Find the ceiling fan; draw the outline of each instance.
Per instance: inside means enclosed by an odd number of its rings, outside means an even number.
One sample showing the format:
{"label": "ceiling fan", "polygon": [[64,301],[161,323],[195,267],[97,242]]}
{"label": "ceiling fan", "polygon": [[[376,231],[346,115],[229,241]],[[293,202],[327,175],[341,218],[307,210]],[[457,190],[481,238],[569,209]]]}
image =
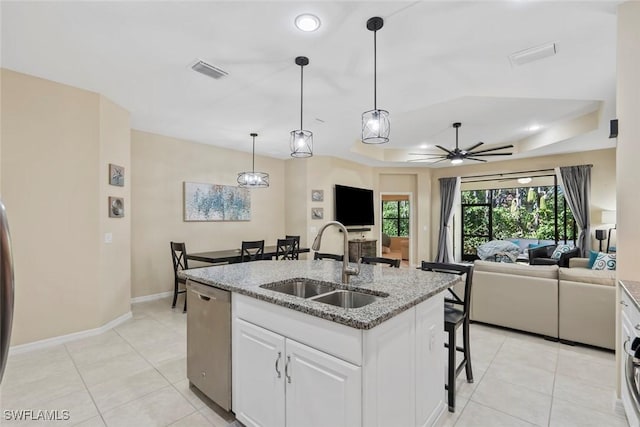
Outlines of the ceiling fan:
{"label": "ceiling fan", "polygon": [[485,143],[479,142],[464,150],[461,150],[458,145],[458,130],[461,126],[461,122],[457,122],[452,125],[456,130],[456,146],[454,150],[450,150],[437,144],[436,147],[445,152],[441,154],[425,153],[408,153],[409,155],[430,156],[419,159],[413,159],[408,161],[413,162],[440,159],[431,163],[438,163],[446,160],[450,160],[452,164],[457,164],[461,163],[466,159],[482,162],[486,162],[488,161],[477,157],[492,156],[512,155],[512,152],[506,152],[494,153],[497,151],[514,147],[511,144],[477,151],[473,151]]}

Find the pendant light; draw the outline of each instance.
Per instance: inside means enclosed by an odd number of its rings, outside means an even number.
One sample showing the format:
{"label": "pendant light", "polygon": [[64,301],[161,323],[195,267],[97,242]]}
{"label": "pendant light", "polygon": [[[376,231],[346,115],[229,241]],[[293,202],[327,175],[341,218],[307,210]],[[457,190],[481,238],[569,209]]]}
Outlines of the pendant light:
{"label": "pendant light", "polygon": [[249,172],[242,172],[238,174],[237,181],[240,187],[247,188],[262,188],[269,187],[269,174],[262,172],[255,172],[255,137],[259,135],[256,133],[251,133],[250,135],[253,139],[252,162],[252,170]]}
{"label": "pendant light", "polygon": [[387,143],[389,140],[390,127],[388,111],[379,109],[378,110],[377,103],[377,40],[376,35],[378,30],[382,29],[384,21],[379,17],[372,17],[367,22],[367,29],[374,32],[374,109],[363,113],[362,116],[362,142],[368,144],[376,144]]}
{"label": "pendant light", "polygon": [[303,67],[309,64],[309,59],[303,56],[295,57],[295,63],[300,66],[301,73],[300,122],[300,128],[297,130],[290,131],[290,142],[291,156],[300,158],[307,157],[311,157],[313,154],[313,132],[303,129]]}

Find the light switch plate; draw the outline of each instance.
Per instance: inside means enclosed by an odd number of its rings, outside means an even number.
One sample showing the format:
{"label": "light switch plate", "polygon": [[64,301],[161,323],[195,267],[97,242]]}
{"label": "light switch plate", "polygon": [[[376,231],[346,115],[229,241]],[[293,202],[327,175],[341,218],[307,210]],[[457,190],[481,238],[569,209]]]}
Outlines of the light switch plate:
{"label": "light switch plate", "polygon": [[104,243],[108,244],[112,243],[112,233],[110,232],[104,234]]}

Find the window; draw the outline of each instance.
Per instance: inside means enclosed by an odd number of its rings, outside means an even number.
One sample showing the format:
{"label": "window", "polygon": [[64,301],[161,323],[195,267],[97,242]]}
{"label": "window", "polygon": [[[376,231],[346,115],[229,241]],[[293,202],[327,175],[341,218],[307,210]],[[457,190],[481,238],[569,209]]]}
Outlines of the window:
{"label": "window", "polygon": [[409,201],[407,200],[382,201],[382,210],[383,214],[382,223],[382,231],[389,236],[400,237],[409,237],[409,222],[410,218]]}
{"label": "window", "polygon": [[577,234],[574,218],[559,186],[545,186],[462,191],[462,243],[464,260],[472,260],[476,258],[476,247],[490,240],[504,240],[512,238],[547,240],[558,243],[559,242],[575,241]]}

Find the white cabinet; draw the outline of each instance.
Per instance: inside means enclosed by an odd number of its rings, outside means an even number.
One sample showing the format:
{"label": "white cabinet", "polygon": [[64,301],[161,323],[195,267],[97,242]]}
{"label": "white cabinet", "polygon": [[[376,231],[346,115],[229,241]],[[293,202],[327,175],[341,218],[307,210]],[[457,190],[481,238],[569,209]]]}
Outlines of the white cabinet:
{"label": "white cabinet", "polygon": [[248,426],[307,427],[362,427],[377,426],[412,427],[434,425],[445,409],[444,371],[443,294],[439,293],[368,330],[353,328],[243,295],[233,293],[232,297],[233,339],[233,393],[232,406],[238,420]]}
{"label": "white cabinet", "polygon": [[285,342],[284,337],[238,319],[234,325],[235,329],[234,364],[234,381],[233,390],[242,390],[242,393],[234,393],[233,402],[233,407],[239,420],[247,426],[285,426],[284,372]]}
{"label": "white cabinet", "polygon": [[248,426],[277,427],[285,425],[289,427],[304,426],[356,426],[361,424],[360,401],[361,368],[240,319],[236,319],[234,337],[234,409],[237,419]]}
{"label": "white cabinet", "polygon": [[633,383],[634,367],[628,352],[632,352],[629,348],[635,337],[640,336],[640,312],[625,290],[621,286],[620,291],[621,299],[620,303],[622,307],[620,318],[620,328],[621,338],[620,342],[621,366],[620,373],[621,395],[626,415],[630,426],[637,427],[640,425],[640,414],[637,407],[634,402],[634,394],[638,395],[634,390]]}

